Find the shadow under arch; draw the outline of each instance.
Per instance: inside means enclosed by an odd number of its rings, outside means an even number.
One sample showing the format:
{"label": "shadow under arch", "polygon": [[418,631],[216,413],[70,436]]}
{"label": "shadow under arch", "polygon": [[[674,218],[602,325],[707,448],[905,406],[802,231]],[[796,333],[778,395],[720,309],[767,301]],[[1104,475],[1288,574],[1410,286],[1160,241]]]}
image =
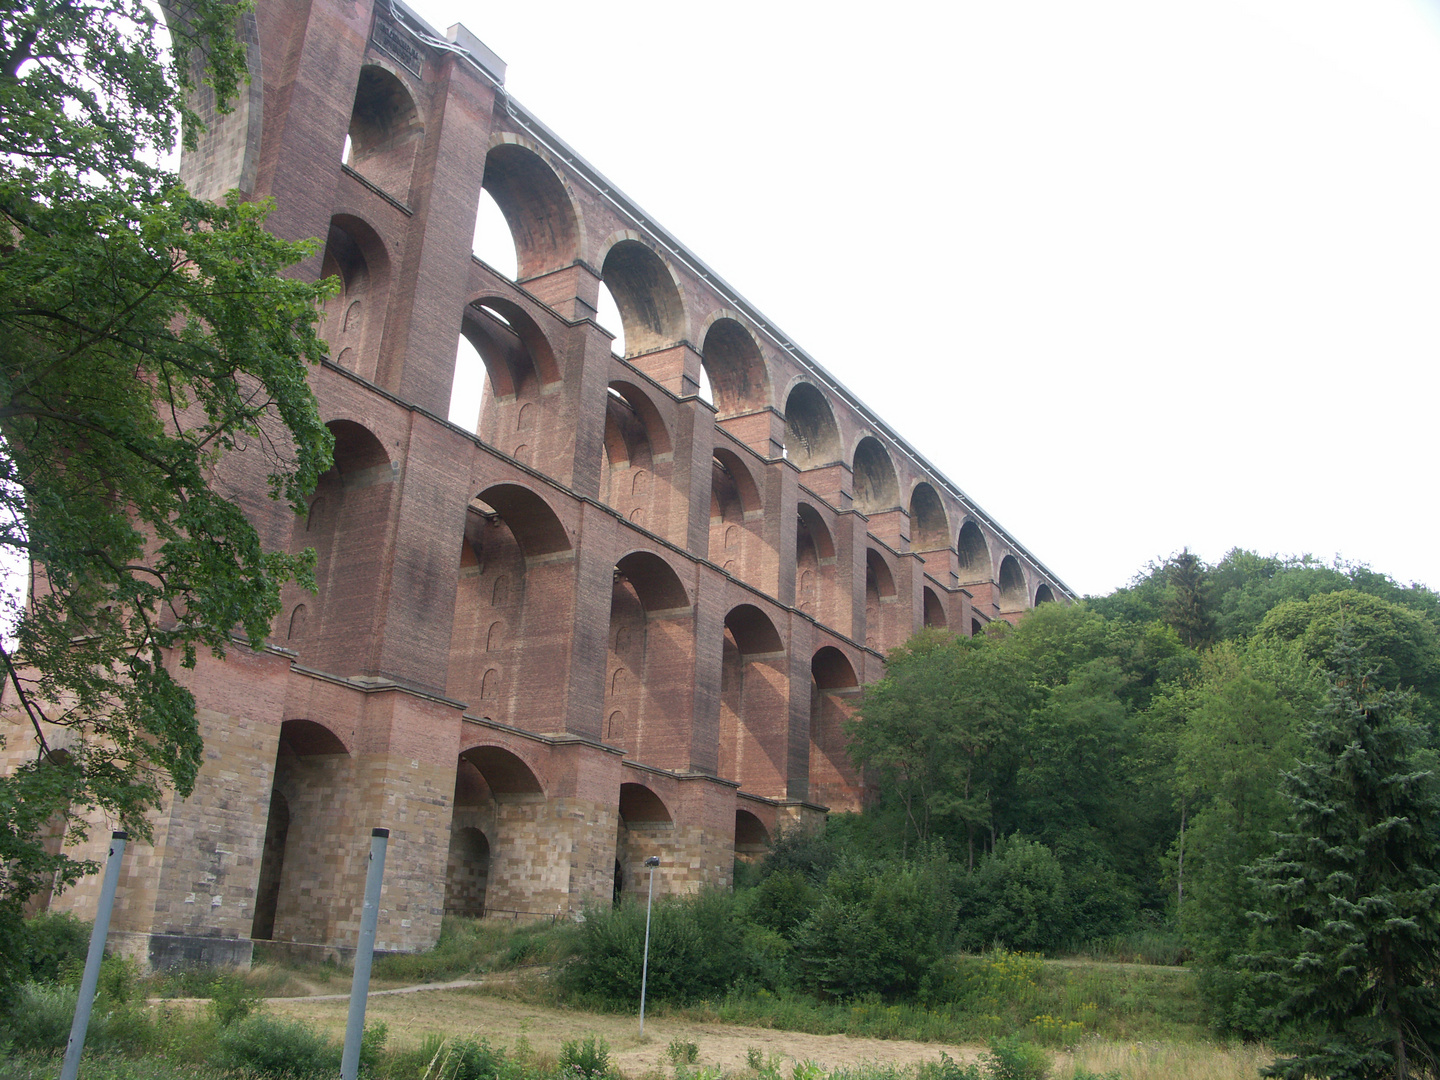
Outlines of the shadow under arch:
{"label": "shadow under arch", "polygon": [[529,146],[517,141],[510,137],[492,145],[486,157],[482,187],[492,195],[510,230],[517,254],[517,280],[522,282],[569,266],[574,263],[580,252],[580,216],[564,183],[547,160]]}
{"label": "shadow under arch", "polygon": [[925,481],[919,481],[912,490],[910,502],[910,532],[912,549],[918,551],[931,551],[949,548],[949,525],[943,504],[933,486]]}
{"label": "shadow under arch", "polygon": [[738,604],[725,616],[722,649],[719,766],[720,777],[738,781],[746,792],[773,798],[788,798],[792,770],[789,749],[789,675],[783,639],[767,614],[752,604]]}
{"label": "shadow under arch", "polygon": [[614,241],[606,251],[601,269],[602,279],[611,292],[619,309],[623,325],[627,356],[634,356],[678,343],[685,337],[686,323],[684,304],[678,284],[668,264],[646,244],[627,236]]}
{"label": "shadow under arch", "polygon": [[708,553],[711,561],[743,580],[755,582],[765,563],[764,553],[773,552],[773,547],[766,541],[761,524],[765,513],[761,493],[749,466],[739,454],[723,446],[714,448],[712,455]]}
{"label": "shadow under arch", "polygon": [[868,514],[897,507],[899,503],[899,487],[894,465],[888,452],[875,436],[865,436],[857,445],[853,460],[853,489],[855,506],[861,513]]}
{"label": "shadow under arch", "polygon": [[662,856],[661,865],[655,872],[661,880],[678,878],[674,864],[674,822],[671,812],[659,795],[644,784],[636,782],[623,782],[620,788],[618,809],[619,823],[616,846],[617,878],[617,893],[629,890],[644,891],[650,872],[644,864],[653,855]]}
{"label": "shadow under arch", "polygon": [[840,460],[842,453],[841,439],[831,406],[822,391],[813,384],[801,381],[797,383],[788,394],[785,406],[786,438],[785,454],[787,458],[802,470],[813,468]]}
{"label": "shadow under arch", "polygon": [[1042,582],[1037,588],[1034,603],[1036,607],[1044,603],[1054,603],[1056,598],[1053,591],[1047,583]]}
{"label": "shadow under arch", "polygon": [[737,809],[735,816],[734,850],[736,858],[748,862],[753,862],[765,856],[770,849],[770,834],[758,816],[751,812],[743,809]]}
{"label": "shadow under arch", "polygon": [[332,361],[370,381],[376,381],[386,305],[390,282],[390,259],[384,242],[367,221],[350,214],[336,214],[331,220],[322,257],[320,278],[338,278],[341,287],[337,293],[326,300],[322,309],[323,319],[318,332],[326,339]]}
{"label": "shadow under arch", "polygon": [[544,467],[564,443],[564,436],[547,421],[552,399],[543,394],[544,388],[561,380],[559,365],[549,340],[524,308],[507,299],[486,295],[472,300],[463,308],[455,370],[452,376],[452,402],[462,378],[473,379],[474,375],[460,370],[470,346],[484,367],[484,384],[480,394],[476,432],[481,440],[527,465]]}
{"label": "shadow under arch", "polygon": [[673,487],[674,462],[670,432],[649,394],[632,382],[617,380],[610,383],[607,397],[604,436],[605,471],[602,477],[601,500],[628,520],[674,540],[670,510],[675,494]]}
{"label": "shadow under arch", "polygon": [[350,150],[346,164],[378,187],[405,203],[410,199],[415,161],[425,133],[425,124],[413,95],[397,75],[372,59],[360,68],[349,127]]}
{"label": "shadow under arch", "polygon": [[315,942],[331,941],[336,928],[336,913],[308,901],[312,893],[330,894],[341,887],[341,869],[329,857],[336,836],[348,833],[348,793],[354,789],[355,763],[341,738],[325,724],[309,719],[290,719],[281,724],[277,743],[274,775],[257,880],[251,931],[252,939]]}
{"label": "shadow under arch", "polygon": [[460,753],[460,759],[472,765],[483,779],[490,793],[495,796],[510,795],[544,795],[544,789],[536,773],[525,761],[512,751],[502,747],[488,744],[482,744],[468,749]]}
{"label": "shadow under arch", "polygon": [[859,702],[859,679],[851,662],[844,652],[833,646],[822,646],[811,657],[811,679],[809,769],[809,800],[835,811],[848,812],[861,809],[862,795],[860,777],[848,755],[845,725],[852,717]]}
{"label": "shadow under arch", "polygon": [[770,381],[764,358],[754,337],[743,323],[732,317],[720,316],[713,319],[705,330],[700,351],[702,364],[710,383],[715,405],[721,417],[731,414],[762,408],[769,403]]}
{"label": "shadow under arch", "polygon": [[796,605],[798,609],[825,625],[835,625],[834,599],[837,593],[836,578],[836,558],[833,537],[822,516],[815,507],[805,502],[799,502],[797,510],[796,537]]}
{"label": "shadow under arch", "polygon": [[997,580],[1001,610],[1006,612],[1024,610],[1027,600],[1027,593],[1023,570],[1018,560],[1012,555],[1005,555],[1001,562]]}
{"label": "shadow under arch", "polygon": [[894,611],[897,591],[893,573],[885,559],[874,547],[866,549],[866,577],[865,581],[866,613],[865,637],[867,646],[881,651],[909,635],[908,630],[897,638]]}
{"label": "shadow under arch", "polygon": [[310,547],[316,551],[316,596],[308,601],[303,637],[291,643],[306,665],[337,675],[367,674],[374,657],[367,651],[355,649],[356,637],[364,638],[379,615],[377,582],[383,579],[385,549],[395,488],[395,474],[388,451],[379,438],[363,425],[347,418],[327,422],[335,440],[331,467],[319,478],[306,515],[294,523],[291,546],[295,552]]}
{"label": "shadow under arch", "polygon": [[478,917],[497,908],[510,913],[535,910],[535,898],[525,890],[534,883],[528,873],[536,857],[536,812],[548,805],[542,784],[534,768],[512,750],[484,741],[461,752],[457,759],[445,885],[445,913]]}
{"label": "shadow under arch", "polygon": [[961,585],[992,581],[993,564],[989,548],[984,533],[973,519],[967,519],[962,525],[957,538],[957,567]]}
{"label": "shadow under arch", "polygon": [[935,591],[928,585],[923,587],[922,593],[923,599],[923,626],[929,628],[944,629],[948,627],[948,621],[943,603]]}
{"label": "shadow under arch", "polygon": [[529,488],[514,483],[502,483],[487,487],[478,494],[477,499],[490,508],[509,529],[527,559],[571,550],[572,546],[568,531],[548,502]]}
{"label": "shadow under arch", "polygon": [[608,626],[604,697],[604,741],[625,750],[631,759],[661,768],[686,769],[691,765],[694,670],[693,640],[694,614],[685,585],[668,561],[649,550],[627,552],[614,566]]}

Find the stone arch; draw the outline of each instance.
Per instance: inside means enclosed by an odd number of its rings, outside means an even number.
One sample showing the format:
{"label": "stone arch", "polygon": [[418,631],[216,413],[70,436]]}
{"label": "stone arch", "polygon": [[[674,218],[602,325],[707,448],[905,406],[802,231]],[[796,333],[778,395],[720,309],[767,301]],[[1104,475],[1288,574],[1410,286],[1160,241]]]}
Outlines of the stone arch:
{"label": "stone arch", "polygon": [[[644,783],[623,782],[620,788],[616,842],[617,886],[620,891],[643,888],[649,872],[644,864],[653,854],[672,863],[676,854],[674,842],[675,826],[671,812],[659,795]],[[660,874],[667,877],[669,868],[661,868]]]}
{"label": "stone arch", "polygon": [[861,513],[868,514],[896,507],[899,503],[899,487],[893,463],[888,452],[878,439],[872,436],[865,436],[857,445],[853,460],[854,505]]}
{"label": "stone arch", "polygon": [[701,360],[713,394],[713,403],[721,416],[762,408],[769,403],[769,378],[764,359],[758,344],[746,326],[727,310],[711,315],[702,331]]}
{"label": "stone arch", "polygon": [[725,616],[722,663],[719,753],[719,771],[722,778],[737,780],[746,792],[774,798],[787,798],[791,770],[788,751],[789,711],[789,680],[783,640],[769,616],[752,604],[739,604]]}
{"label": "stone arch", "polygon": [[1055,595],[1048,583],[1041,582],[1037,588],[1034,600],[1034,606],[1038,606],[1044,603],[1050,603],[1055,602]]}
{"label": "stone arch", "polygon": [[786,441],[785,452],[788,459],[803,470],[831,463],[840,459],[842,452],[842,445],[833,411],[825,395],[813,384],[801,381],[795,384],[788,394],[785,407],[786,429]]}
{"label": "stone arch", "polygon": [[332,361],[370,381],[375,381],[390,274],[390,261],[383,241],[369,224],[357,216],[341,214],[331,219],[321,263],[321,278],[337,277],[341,286],[336,294],[325,301],[319,332],[325,337]]}
{"label": "stone arch", "polygon": [[[189,91],[189,103],[204,121],[194,149],[182,149],[180,177],[186,188],[196,198],[203,201],[220,201],[230,189],[237,189],[248,195],[254,192],[259,169],[263,123],[264,83],[260,34],[254,9],[239,14],[236,21],[236,36],[245,48],[249,79],[242,81],[229,104],[229,112],[222,114],[216,109],[214,90],[200,81]],[[167,25],[188,19],[172,0],[162,0],[160,5]]]}
{"label": "stone arch", "polygon": [[923,589],[923,625],[927,628],[945,629],[948,625],[948,621],[943,603],[938,595],[928,584]]}
{"label": "stone arch", "polygon": [[452,828],[447,859],[444,904],[444,914],[468,918],[480,918],[484,916],[490,861],[490,843],[485,833],[478,827],[464,825]]}
{"label": "stone arch", "polygon": [[670,531],[668,518],[673,494],[671,479],[674,464],[669,431],[650,396],[632,382],[615,380],[610,385],[606,403],[604,446],[606,469],[602,479],[602,500],[630,520],[664,536]]}
{"label": "stone arch", "polygon": [[910,505],[910,536],[912,549],[918,551],[931,551],[949,548],[949,526],[943,504],[933,486],[926,481],[917,482],[911,494]]}
{"label": "stone arch", "polygon": [[537,576],[573,576],[573,560],[564,557],[571,549],[570,534],[547,501],[527,486],[507,482],[487,486],[466,507],[461,533],[445,690],[450,697],[470,703],[481,714],[496,719],[509,718],[516,692],[532,673],[542,672],[553,659],[544,650],[556,632],[552,624],[569,618],[568,594],[534,586]]}
{"label": "stone arch", "polygon": [[491,194],[509,226],[517,255],[517,280],[522,281],[571,266],[582,248],[582,219],[571,193],[545,156],[530,142],[507,132],[494,137],[486,159],[482,187]]}
{"label": "stone arch", "polygon": [[990,581],[993,568],[990,552],[984,533],[974,519],[967,519],[959,531],[957,542],[957,567],[961,584],[971,584]]}
{"label": "stone arch", "polygon": [[883,651],[893,640],[893,617],[888,617],[896,601],[897,593],[893,573],[885,559],[878,550],[872,547],[866,549],[866,643],[868,647]]}
{"label": "stone arch", "polygon": [[251,929],[252,939],[324,943],[334,938],[338,916],[326,906],[311,903],[312,896],[338,894],[344,869],[331,856],[338,838],[351,834],[348,804],[357,788],[354,762],[344,741],[326,724],[306,718],[294,718],[281,723]]}
{"label": "stone arch", "polygon": [[524,463],[545,467],[552,455],[563,451],[566,440],[546,422],[554,399],[544,393],[544,388],[561,380],[560,368],[549,340],[525,309],[504,297],[484,296],[472,299],[463,310],[455,371],[452,377],[452,410],[462,389],[461,380],[476,378],[462,369],[469,348],[485,368],[476,419],[460,423],[476,432],[484,442],[519,460],[525,459],[520,447],[534,447],[538,441],[541,461]]}
{"label": "stone arch", "polygon": [[628,553],[617,561],[613,575],[608,637],[606,710],[611,715],[604,738],[638,760],[669,769],[689,766],[688,700],[693,691],[693,615],[687,590],[671,564],[652,551],[640,550]]}
{"label": "stone arch", "polygon": [[684,339],[686,330],[686,315],[679,283],[667,262],[631,232],[618,235],[608,243],[601,267],[602,279],[612,294],[619,309],[623,325],[627,356],[634,356],[672,345]]}
{"label": "stone arch", "polygon": [[1018,559],[1011,555],[1006,555],[1001,561],[997,581],[999,593],[999,600],[1002,611],[1022,610],[1026,606],[1027,594],[1024,572]]}
{"label": "stone arch", "polygon": [[834,620],[833,606],[836,593],[836,558],[833,538],[822,516],[815,507],[805,502],[798,503],[796,537],[796,608],[823,624],[832,625]]}
{"label": "stone arch", "polygon": [[851,811],[860,809],[860,778],[848,756],[845,725],[853,716],[859,701],[860,682],[854,667],[844,652],[834,646],[821,646],[811,659],[811,689],[809,767],[809,800],[837,811]]}
{"label": "stone arch", "polygon": [[709,546],[709,559],[720,564],[733,560],[739,568],[737,576],[754,581],[761,567],[762,548],[769,549],[760,526],[763,515],[763,504],[760,492],[750,468],[741,456],[724,447],[717,447],[712,453]]}
{"label": "stone arch", "polygon": [[734,849],[737,859],[752,862],[764,857],[770,847],[770,834],[761,821],[753,812],[738,808],[735,817]]}
{"label": "stone arch", "polygon": [[415,99],[400,78],[386,67],[372,60],[361,67],[349,125],[349,153],[345,163],[372,183],[404,203],[409,201],[414,167],[418,151],[424,140],[425,125]]}
{"label": "stone arch", "polygon": [[457,758],[445,890],[445,912],[472,916],[498,910],[509,913],[534,910],[536,882],[546,880],[551,870],[545,859],[553,854],[543,841],[548,803],[536,766],[508,747],[497,745],[484,733],[478,733],[482,741],[463,750]]}
{"label": "stone arch", "polygon": [[370,630],[378,616],[377,582],[382,579],[395,475],[386,447],[369,429],[349,419],[336,419],[327,424],[335,438],[332,467],[320,476],[306,520],[297,519],[292,549],[315,548],[317,595],[308,604],[304,638],[290,642],[306,664],[340,676],[366,673],[373,657],[355,647],[356,640],[371,641]]}

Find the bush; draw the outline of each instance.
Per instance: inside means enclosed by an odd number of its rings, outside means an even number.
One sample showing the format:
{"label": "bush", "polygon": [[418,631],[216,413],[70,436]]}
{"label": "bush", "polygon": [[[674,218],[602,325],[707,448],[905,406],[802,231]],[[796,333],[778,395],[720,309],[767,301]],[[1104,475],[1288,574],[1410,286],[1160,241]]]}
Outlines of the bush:
{"label": "bush", "polygon": [[206,1009],[221,1027],[227,1027],[251,1015],[261,1004],[261,993],[248,983],[241,973],[234,971],[222,971],[213,975],[206,989],[210,998]]}
{"label": "bush", "polygon": [[[6,1031],[14,1050],[21,1052],[38,1052],[63,1050],[67,1044],[78,998],[78,989],[67,986],[38,984],[31,982],[20,986],[6,1018]],[[106,1040],[103,1014],[96,1016],[93,1012],[87,1036],[87,1047],[98,1050]]]}
{"label": "bush", "polygon": [[[666,898],[655,903],[651,926],[647,994],[651,999],[681,1002],[719,996],[747,973],[743,928],[736,916],[733,894],[714,890],[686,897]],[[629,900],[614,909],[588,909],[578,937],[575,959],[565,968],[561,978],[567,989],[615,1003],[637,1003],[640,993],[646,912],[644,904]]]}
{"label": "bush", "polygon": [[1023,951],[1051,951],[1068,938],[1070,931],[1070,914],[1064,870],[1051,851],[1041,843],[1017,836],[1000,841],[992,854],[981,860],[974,872],[960,876],[957,883],[960,945],[968,951],[980,951],[992,945]]}
{"label": "bush", "polygon": [[981,1057],[987,1080],[1044,1080],[1048,1075],[1051,1062],[1048,1054],[1039,1047],[1012,1036],[992,1041],[989,1052]]}
{"label": "bush", "polygon": [[218,1037],[219,1063],[223,1069],[247,1071],[257,1076],[279,1080],[306,1080],[338,1073],[341,1054],[338,1047],[300,1021],[285,1021],[258,1013],[222,1031]]}
{"label": "bush", "polygon": [[936,851],[920,861],[895,865],[846,859],[829,878],[824,896],[811,916],[794,934],[795,966],[802,984],[826,996],[856,997],[872,993],[888,996],[914,992],[935,963],[950,950],[953,938],[953,906],[949,887],[950,871],[944,854]]}
{"label": "bush", "polygon": [[433,1050],[428,1040],[425,1049],[428,1063],[422,1075],[424,1080],[500,1080],[506,1063],[505,1050],[490,1047],[488,1040],[457,1039],[434,1044]]}
{"label": "bush", "polygon": [[82,968],[87,955],[91,926],[70,913],[50,913],[46,912],[24,921],[20,934],[20,979],[38,982],[58,982],[67,966]]}
{"label": "bush", "polygon": [[563,1075],[576,1080],[602,1080],[609,1074],[610,1068],[608,1043],[602,1038],[592,1035],[582,1040],[568,1041],[563,1044],[559,1062]]}

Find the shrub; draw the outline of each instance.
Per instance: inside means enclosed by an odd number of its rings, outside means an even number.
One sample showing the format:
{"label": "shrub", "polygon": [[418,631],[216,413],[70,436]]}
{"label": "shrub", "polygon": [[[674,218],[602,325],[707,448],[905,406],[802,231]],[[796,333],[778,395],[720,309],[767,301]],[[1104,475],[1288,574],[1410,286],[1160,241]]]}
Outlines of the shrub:
{"label": "shrub", "polygon": [[[67,986],[32,983],[21,984],[6,1019],[7,1034],[15,1051],[36,1052],[62,1050],[66,1047],[78,999],[78,989]],[[87,1035],[87,1047],[98,1050],[105,1041],[104,1016],[93,1013]]]}
{"label": "shrub", "polygon": [[565,1077],[579,1080],[603,1080],[610,1072],[608,1043],[602,1038],[592,1035],[582,1040],[567,1041],[563,1044],[559,1060],[560,1067]]}
{"label": "shrub", "polygon": [[210,1000],[207,1004],[207,1010],[222,1027],[227,1027],[251,1015],[259,1006],[262,999],[258,990],[250,986],[241,973],[234,971],[222,971],[212,976],[207,989]]}
{"label": "shrub", "polygon": [[1055,948],[1070,935],[1070,915],[1064,870],[1046,845],[1018,836],[999,841],[993,853],[982,860],[974,872],[961,876],[957,882],[960,944],[967,951],[979,951],[993,944],[1024,951],[1043,951]]}
{"label": "shrub", "polygon": [[46,912],[24,921],[20,936],[20,978],[38,982],[58,982],[66,964],[83,966],[88,950],[91,926],[70,913],[50,913]]}
{"label": "shrub", "polygon": [[1011,1036],[992,1041],[989,1050],[982,1058],[986,1080],[1044,1080],[1048,1075],[1051,1062],[1048,1054],[1039,1047]]}
{"label": "shrub", "polygon": [[306,1080],[338,1073],[341,1049],[300,1021],[286,1021],[258,1013],[222,1031],[218,1037],[219,1063],[223,1068],[243,1071],[274,1080]]}
{"label": "shrub", "polygon": [[[668,898],[655,902],[650,935],[650,956],[647,993],[654,1000],[688,1001],[708,996],[720,996],[746,972],[743,929],[736,915],[733,895],[714,890],[687,897]],[[646,915],[644,904],[627,900],[615,909],[589,909],[578,936],[575,959],[564,971],[562,979],[568,989],[618,1003],[639,1001]]]}
{"label": "shrub", "polygon": [[694,1064],[698,1062],[699,1050],[698,1045],[693,1042],[676,1038],[670,1042],[667,1048],[667,1055],[672,1065]]}
{"label": "shrub", "polygon": [[897,865],[845,859],[830,877],[825,894],[811,917],[794,932],[795,964],[802,983],[821,994],[850,997],[874,993],[888,996],[914,992],[934,964],[951,948],[953,932],[949,866],[943,854],[936,852],[919,861]]}

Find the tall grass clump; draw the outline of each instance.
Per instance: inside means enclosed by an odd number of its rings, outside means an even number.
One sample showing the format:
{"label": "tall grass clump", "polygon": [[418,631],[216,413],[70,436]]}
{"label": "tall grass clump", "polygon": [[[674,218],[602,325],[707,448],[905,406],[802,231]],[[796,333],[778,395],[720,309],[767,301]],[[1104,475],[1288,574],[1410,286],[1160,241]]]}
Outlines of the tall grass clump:
{"label": "tall grass clump", "polygon": [[375,958],[373,973],[379,979],[418,982],[452,980],[529,965],[553,963],[565,954],[573,937],[573,928],[568,924],[553,924],[549,922],[503,923],[448,915],[443,918],[440,936],[434,948],[421,953],[385,955]]}
{"label": "tall grass clump", "polygon": [[342,1049],[300,1021],[280,1019],[260,1013],[221,1030],[216,1040],[218,1052],[217,1062],[222,1068],[270,1080],[311,1080],[338,1074]]}

